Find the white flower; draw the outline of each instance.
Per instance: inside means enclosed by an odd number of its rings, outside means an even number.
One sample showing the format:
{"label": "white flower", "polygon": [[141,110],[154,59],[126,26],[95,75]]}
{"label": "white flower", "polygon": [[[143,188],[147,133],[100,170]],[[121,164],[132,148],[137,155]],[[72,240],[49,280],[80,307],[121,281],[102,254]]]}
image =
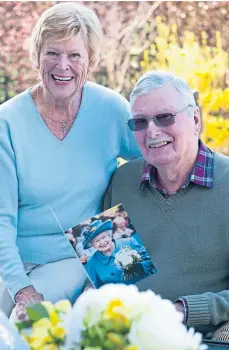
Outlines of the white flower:
{"label": "white flower", "polygon": [[124,255],[118,257],[117,259],[116,257],[116,264],[117,262],[119,266],[120,265],[125,268],[127,266],[133,264],[133,260],[132,256],[126,254],[122,254]]}
{"label": "white flower", "polygon": [[[131,344],[135,344],[140,350],[191,350],[196,350],[200,349],[201,335],[198,333],[194,334],[193,330],[191,328],[188,332],[186,328],[181,322],[174,322],[171,318],[167,319],[159,314],[154,315],[145,313],[137,322],[133,322],[128,338]],[[202,350],[204,349],[202,346]]]}
{"label": "white flower", "polygon": [[98,289],[88,290],[80,296],[74,306],[72,312],[69,316],[66,325],[68,333],[66,345],[66,349],[73,348],[77,350],[75,343],[79,343],[81,339],[81,334],[82,330],[98,323],[102,316],[102,314],[107,308],[110,302],[117,300],[121,302],[121,310],[131,322],[131,328],[128,337],[130,344],[135,345],[141,350],[205,350],[206,346],[200,345],[202,337],[199,333],[194,334],[193,328],[188,331],[182,323],[182,317],[181,313],[177,312],[172,302],[164,299],[149,290],[145,292],[140,293],[135,285],[128,286],[123,284],[107,284]]}
{"label": "white flower", "polygon": [[127,247],[123,247],[115,256],[115,264],[120,266],[124,268],[124,269],[134,264],[134,262],[142,260],[141,259],[141,257],[139,253],[135,250],[130,248],[131,247],[125,246]]}
{"label": "white flower", "polygon": [[99,320],[103,311],[106,309],[109,302],[114,299],[120,299],[124,305],[129,305],[131,299],[134,306],[136,299],[139,295],[137,287],[133,286],[126,287],[128,286],[120,284],[108,284],[103,286],[99,289],[90,289],[83,293],[77,300],[73,307],[72,312],[68,316],[68,317],[65,321],[65,327],[68,331],[68,334],[66,342],[67,349],[72,347],[74,343],[79,343],[81,339],[81,332],[85,327],[84,323],[85,319],[88,327],[96,324]]}
{"label": "white flower", "polygon": [[99,292],[99,290],[89,289],[81,295],[77,300],[73,307],[72,312],[68,316],[65,321],[65,326],[68,331],[68,334],[66,342],[66,346],[70,348],[73,347],[74,343],[79,343],[81,339],[81,332],[85,327],[89,327],[97,323],[100,319],[102,313],[106,307],[106,302],[107,302]]}
{"label": "white flower", "polygon": [[141,258],[140,254],[135,250],[132,250],[132,256],[133,256],[138,259],[140,260]]}

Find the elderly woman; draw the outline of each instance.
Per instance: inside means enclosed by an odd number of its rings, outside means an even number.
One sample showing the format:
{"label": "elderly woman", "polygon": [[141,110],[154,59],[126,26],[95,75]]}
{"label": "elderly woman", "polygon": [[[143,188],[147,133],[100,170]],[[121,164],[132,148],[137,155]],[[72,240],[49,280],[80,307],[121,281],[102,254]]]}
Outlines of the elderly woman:
{"label": "elderly woman", "polygon": [[[54,302],[67,297],[72,303],[82,291],[86,278],[85,271],[76,258],[74,250],[61,230],[61,225],[64,231],[101,211],[102,196],[112,174],[116,168],[118,156],[128,159],[138,157],[139,153],[133,136],[127,130],[125,122],[129,117],[129,103],[117,93],[94,83],[88,81],[88,75],[94,68],[98,62],[101,31],[98,19],[94,12],[74,2],[57,4],[45,11],[34,28],[31,39],[31,56],[39,72],[40,82],[4,104],[0,108],[0,255],[0,274],[12,301],[16,304],[15,311],[19,319],[25,318],[25,306],[39,302],[44,299]],[[6,305],[6,295],[6,291],[3,298]]]}
{"label": "elderly woman", "polygon": [[[112,232],[113,224],[111,220],[108,220],[104,222],[101,220],[97,220],[92,222],[89,228],[83,232],[85,238],[84,243],[84,249],[87,249],[92,246],[96,250],[85,266],[91,281],[96,288],[98,288],[104,284],[111,283],[119,283],[132,284],[150,275],[154,274],[156,270],[144,246],[139,244],[134,238],[112,239]],[[140,259],[139,261],[133,262],[131,272],[128,278],[126,277],[125,270],[117,263],[118,255],[123,248],[129,248],[133,253],[137,253]],[[125,261],[128,258],[127,253],[124,257]]]}

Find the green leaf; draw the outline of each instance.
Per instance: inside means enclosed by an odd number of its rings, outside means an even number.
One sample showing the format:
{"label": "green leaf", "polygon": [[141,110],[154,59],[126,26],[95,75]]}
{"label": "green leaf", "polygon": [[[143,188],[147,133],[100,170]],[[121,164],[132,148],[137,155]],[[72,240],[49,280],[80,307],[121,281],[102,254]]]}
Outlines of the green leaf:
{"label": "green leaf", "polygon": [[27,321],[23,321],[15,323],[16,326],[20,333],[23,329],[27,328],[30,328],[32,325],[33,321],[29,320]]}
{"label": "green leaf", "polygon": [[30,320],[35,322],[36,321],[40,320],[42,318],[49,318],[49,316],[48,312],[45,307],[41,304],[35,304],[35,305],[28,307],[27,308],[27,313]]}

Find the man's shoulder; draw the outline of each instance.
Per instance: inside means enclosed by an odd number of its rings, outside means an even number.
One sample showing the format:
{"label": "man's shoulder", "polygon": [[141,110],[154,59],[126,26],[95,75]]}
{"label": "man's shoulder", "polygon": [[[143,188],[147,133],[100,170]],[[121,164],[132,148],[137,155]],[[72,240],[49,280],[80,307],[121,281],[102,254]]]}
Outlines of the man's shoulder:
{"label": "man's shoulder", "polygon": [[[143,157],[141,157],[136,159],[125,163],[119,167],[116,171],[114,175],[114,177],[119,178],[127,176],[130,176],[130,174],[135,175],[133,174],[140,175],[140,176],[141,177],[144,167],[145,161]],[[139,177],[139,182],[140,180],[140,178]]]}
{"label": "man's shoulder", "polygon": [[216,181],[221,183],[225,181],[224,180],[229,184],[229,180],[228,182],[229,176],[229,157],[223,154],[222,154],[215,152],[214,153],[214,177]]}
{"label": "man's shoulder", "polygon": [[117,169],[113,175],[110,184],[110,188],[113,192],[113,189],[117,195],[119,193],[125,194],[123,193],[130,192],[135,189],[139,189],[141,176],[143,171],[144,165],[145,162],[143,158],[139,158],[134,160],[133,160],[124,164]]}

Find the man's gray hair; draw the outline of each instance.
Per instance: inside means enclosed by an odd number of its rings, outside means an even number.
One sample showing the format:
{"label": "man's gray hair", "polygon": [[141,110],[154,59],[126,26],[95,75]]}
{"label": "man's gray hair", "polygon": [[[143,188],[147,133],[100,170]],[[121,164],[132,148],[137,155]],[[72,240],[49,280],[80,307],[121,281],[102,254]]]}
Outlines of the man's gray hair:
{"label": "man's gray hair", "polygon": [[196,102],[192,91],[189,87],[185,80],[179,77],[172,73],[160,71],[150,71],[145,74],[138,80],[131,93],[130,98],[130,103],[132,108],[137,97],[145,95],[149,93],[154,89],[158,89],[170,83],[171,83],[176,90],[181,94],[181,97],[185,103],[196,106]]}

